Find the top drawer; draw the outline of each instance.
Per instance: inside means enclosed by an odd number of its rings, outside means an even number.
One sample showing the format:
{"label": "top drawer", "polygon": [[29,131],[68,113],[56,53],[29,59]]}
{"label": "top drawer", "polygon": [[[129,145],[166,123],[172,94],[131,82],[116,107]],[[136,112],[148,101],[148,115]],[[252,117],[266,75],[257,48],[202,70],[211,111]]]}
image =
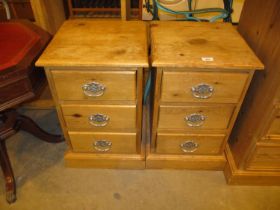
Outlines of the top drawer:
{"label": "top drawer", "polygon": [[248,73],[234,73],[212,72],[174,72],[164,71],[163,75],[162,86],[162,91],[161,100],[167,102],[206,102],[229,103],[236,103],[239,101],[247,80],[248,78]]}
{"label": "top drawer", "polygon": [[63,70],[52,70],[52,75],[55,85],[57,93],[59,100],[135,100],[136,96],[136,71],[93,71]]}

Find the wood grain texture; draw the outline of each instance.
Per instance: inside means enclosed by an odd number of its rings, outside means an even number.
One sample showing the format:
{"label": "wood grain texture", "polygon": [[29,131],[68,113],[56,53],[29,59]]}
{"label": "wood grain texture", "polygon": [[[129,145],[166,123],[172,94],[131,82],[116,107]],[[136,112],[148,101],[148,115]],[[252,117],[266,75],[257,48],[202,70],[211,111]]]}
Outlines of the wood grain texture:
{"label": "wood grain texture", "polygon": [[[217,155],[222,153],[223,151],[222,145],[225,138],[225,135],[212,135],[190,134],[186,134],[180,133],[176,134],[164,133],[160,133],[160,131],[157,135],[157,140],[156,153],[161,154],[172,154],[193,155]],[[194,142],[198,144],[198,149],[193,152],[186,153],[181,149],[180,145],[186,141],[190,141]]]}
{"label": "wood grain texture", "polygon": [[278,88],[278,90],[276,94],[276,102],[278,103],[279,107],[280,107],[279,103],[280,105],[280,88]]}
{"label": "wood grain texture", "polygon": [[233,185],[280,185],[280,172],[278,171],[259,171],[261,170],[255,171],[251,171],[238,169],[236,165],[230,148],[228,144],[225,151],[227,160],[226,165],[224,171],[225,176],[228,184]]}
{"label": "wood grain texture", "polygon": [[[93,69],[92,71],[74,70],[52,70],[53,77],[55,84],[58,96],[60,100],[85,100],[93,102],[97,100],[136,100],[136,71],[96,71]],[[91,83],[96,82],[105,86],[105,90],[103,96],[94,97],[88,96],[82,91],[82,86]]]}
{"label": "wood grain texture", "polygon": [[[153,118],[153,129],[151,147],[147,156],[147,165],[151,163],[149,167],[193,168],[190,158],[198,158],[196,169],[207,169],[207,166],[203,164],[204,160],[208,162],[208,169],[212,169],[219,164],[221,170],[224,165],[220,160],[221,156],[217,155],[218,152],[222,152],[224,148],[239,111],[255,70],[264,68],[262,64],[233,26],[229,24],[221,23],[210,24],[206,23],[178,22],[153,22],[151,25],[152,66],[157,67],[155,82],[154,108],[157,112]],[[180,136],[175,135],[185,133],[185,135],[197,135],[200,137],[206,135],[199,140],[205,156],[203,159],[202,155],[180,155],[178,147]],[[214,92],[210,98],[206,99],[199,99],[194,97],[191,88],[200,84],[207,84],[213,86]],[[202,115],[206,118],[200,126],[191,126],[186,118],[194,114],[198,115]],[[225,138],[215,139],[212,144],[205,140],[207,135],[219,135]],[[169,135],[177,136],[172,141],[172,138],[162,140],[160,133],[164,133]],[[178,155],[168,155],[168,152],[173,153],[177,152]],[[156,154],[158,147],[162,154]],[[171,166],[172,163],[176,165]]]}
{"label": "wood grain texture", "polygon": [[[224,73],[219,71],[215,72],[205,72],[201,71],[193,72],[173,72],[164,71],[163,73],[162,86],[161,101],[166,102],[203,102],[210,103],[208,102],[223,103],[238,103],[248,78],[248,73]],[[206,84],[214,88],[213,95],[206,99],[202,99],[194,97],[191,88],[201,84]]]}
{"label": "wood grain texture", "polygon": [[[148,66],[146,23],[140,22],[109,21],[107,20],[97,21],[81,19],[66,21],[38,62],[38,65],[44,65],[55,102],[61,125],[69,147],[69,151],[65,156],[65,162],[68,167],[126,168],[130,169],[141,169],[145,167],[145,147],[141,139],[142,117],[143,66]],[[82,85],[94,81],[102,84],[106,87],[103,95],[97,98],[85,97]],[[108,124],[103,127],[94,125],[89,121],[89,117],[95,114],[103,114],[109,117]],[[98,139],[112,141],[111,150],[105,153],[97,152],[93,145]]]}
{"label": "wood grain texture", "polygon": [[[230,146],[237,168],[241,170],[245,169],[255,150],[257,141],[267,137],[267,132],[274,118],[275,106],[275,101],[277,101],[277,91],[279,90],[280,66],[279,58],[280,52],[280,46],[279,42],[280,32],[280,13],[278,12],[280,8],[280,2],[275,0],[267,2],[258,0],[258,1],[247,0],[245,3],[238,30],[244,37],[250,46],[265,65],[265,71],[256,73],[248,93],[237,122],[230,138]],[[262,14],[255,17],[252,16],[261,12]]]}
{"label": "wood grain texture", "polygon": [[279,136],[280,139],[280,108],[276,113],[276,114],[272,120],[270,127],[270,129],[268,131],[268,135],[275,135]]}
{"label": "wood grain texture", "polygon": [[51,93],[52,97],[54,101],[56,110],[60,125],[62,131],[66,142],[68,146],[68,147],[72,149],[72,147],[70,139],[68,132],[68,130],[66,126],[66,123],[64,119],[62,111],[57,94],[54,82],[52,76],[51,71],[47,68],[45,68],[45,72],[47,77],[48,83]]}
{"label": "wood grain texture", "polygon": [[[73,152],[86,152],[104,154],[136,154],[136,133],[103,133],[81,132],[69,132],[69,134],[73,149]],[[94,142],[98,141],[99,140],[104,140],[108,141],[112,143],[110,150],[105,152],[101,152],[95,149],[94,146]]]}
{"label": "wood grain texture", "polygon": [[[66,125],[69,131],[75,131],[84,130],[95,132],[114,131],[119,130],[120,132],[125,130],[129,132],[134,132],[136,128],[136,105],[83,105],[75,104],[69,105],[61,105],[61,106]],[[89,115],[100,114],[106,115],[110,118],[107,125],[103,127],[97,127],[89,123]]]}
{"label": "wood grain texture", "polygon": [[104,20],[96,21],[88,19],[73,19],[65,22],[47,48],[36,64],[39,66],[61,66],[94,67],[98,66],[105,67],[148,67],[148,52],[146,32],[146,24],[139,21],[116,21]]}
{"label": "wood grain texture", "polygon": [[246,168],[248,170],[263,170],[263,171],[267,170],[274,171],[279,170],[280,172],[280,144],[272,144],[258,143],[250,158],[250,159]]}
{"label": "wood grain texture", "polygon": [[65,165],[66,167],[83,168],[104,168],[125,169],[144,169],[145,167],[145,160],[144,156],[140,155],[129,155],[107,154],[102,154],[80,153],[74,153],[70,151],[68,151],[64,156]]}
{"label": "wood grain texture", "polygon": [[[213,130],[217,129],[222,130],[222,129],[226,130],[228,128],[232,115],[234,111],[234,105],[216,105],[194,106],[168,106],[160,105],[159,117],[158,128],[161,129],[179,129],[191,131],[193,132],[201,130]],[[206,118],[202,125],[198,127],[194,127],[188,126],[185,117],[192,114],[200,114],[206,117]]]}
{"label": "wood grain texture", "polygon": [[130,19],[130,13],[131,5],[130,0],[120,0],[121,6],[121,19],[125,21]]}
{"label": "wood grain texture", "polygon": [[52,34],[55,34],[59,27],[61,26],[65,19],[65,15],[63,3],[63,0],[30,0],[31,5],[33,12],[35,18],[36,24],[43,28],[45,30]]}
{"label": "wood grain texture", "polygon": [[153,154],[151,153],[147,155],[146,160],[146,168],[157,169],[180,169],[207,170],[219,170],[217,171],[223,170],[226,162],[224,155],[220,156],[191,156],[173,155],[169,155]]}
{"label": "wood grain texture", "polygon": [[[246,69],[248,70],[263,69],[263,65],[236,30],[231,24],[223,23],[212,23],[177,21],[178,22],[166,21],[162,21],[160,22],[153,22],[151,26],[152,66],[157,67],[184,67],[207,68],[237,69]],[[210,58],[210,61],[203,61],[204,58]]]}

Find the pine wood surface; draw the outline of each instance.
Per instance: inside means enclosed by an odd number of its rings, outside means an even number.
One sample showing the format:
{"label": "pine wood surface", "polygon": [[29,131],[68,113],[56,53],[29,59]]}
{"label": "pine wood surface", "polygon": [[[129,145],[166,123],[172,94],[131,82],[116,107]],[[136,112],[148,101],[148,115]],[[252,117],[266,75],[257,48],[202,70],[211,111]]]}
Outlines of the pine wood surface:
{"label": "pine wood surface", "polygon": [[[280,103],[280,89],[279,87],[276,95],[276,101],[279,105]],[[279,106],[280,108],[280,105]]]}
{"label": "pine wood surface", "polygon": [[[232,134],[230,147],[237,167],[239,169],[246,169],[246,165],[249,165],[248,161],[250,161],[256,147],[256,143],[266,137],[268,131],[272,122],[275,118],[274,114],[276,109],[275,105],[275,101],[277,101],[279,86],[280,70],[279,72],[280,62],[279,63],[280,47],[279,41],[280,33],[279,26],[280,15],[278,11],[280,7],[280,2],[274,0],[269,2],[249,0],[245,2],[244,9],[238,29],[250,46],[256,53],[256,54],[265,65],[265,72],[257,72],[247,95],[242,111],[242,115],[239,116],[238,121]],[[258,14],[261,13],[259,16],[253,17],[253,14]]]}
{"label": "pine wood surface", "polygon": [[[194,135],[181,133],[177,134],[163,133],[159,132],[157,135],[157,140],[156,153],[159,154],[172,154],[193,155],[221,155],[223,152],[223,148],[222,148],[225,136],[226,135],[210,135],[192,134]],[[198,144],[198,148],[195,151],[187,153],[183,152],[180,146],[183,143],[187,141],[192,141]]]}
{"label": "pine wood surface", "polygon": [[178,169],[199,170],[216,170],[218,171],[223,170],[226,162],[225,156],[224,155],[218,156],[196,155],[198,156],[192,155],[188,156],[184,155],[172,155],[148,153],[147,157],[146,158],[146,168],[151,169]]}
{"label": "pine wood surface", "polygon": [[[231,131],[252,78],[255,70],[262,69],[263,65],[236,30],[232,25],[223,23],[217,23],[213,24],[205,23],[179,22],[162,22],[151,22],[151,62],[153,67],[157,67],[154,76],[153,86],[154,92],[151,144],[147,154],[147,168],[165,168],[211,169],[222,170],[225,164],[223,155],[217,152],[222,152],[226,144],[228,136]],[[186,133],[190,135],[205,135],[205,141],[202,140],[198,143],[203,150],[202,154],[183,155],[179,153],[179,137],[177,136],[176,141],[171,136],[180,135],[180,133]],[[198,99],[191,91],[192,87],[199,84],[208,84],[214,87],[214,91],[210,98],[204,99]],[[196,127],[192,127],[187,124],[185,117],[191,114],[201,114],[206,117],[201,126]],[[211,140],[211,135],[220,135],[225,137],[218,143],[213,143],[213,147],[208,145]],[[165,133],[170,136],[161,142],[162,138],[159,133]],[[158,148],[163,154],[157,154]],[[177,154],[168,154],[168,150],[171,153],[177,152]]]}
{"label": "pine wood surface", "polygon": [[113,154],[105,154],[83,153],[76,153],[69,151],[67,151],[64,156],[64,160],[65,164],[66,167],[83,168],[102,168],[109,169],[107,168],[120,169],[144,169],[145,167],[145,157],[142,155],[137,154],[133,155]]}
{"label": "pine wood surface", "polygon": [[52,34],[55,34],[64,21],[65,19],[65,15],[63,3],[63,0],[30,0],[31,5],[36,23],[38,25],[44,29],[45,30]]}
{"label": "pine wood surface", "polygon": [[228,144],[225,150],[227,160],[226,165],[224,169],[224,173],[228,184],[235,185],[280,185],[280,178],[279,180],[280,173],[277,171],[263,171],[259,170],[257,171],[253,171],[238,169],[233,157],[233,155],[229,146]]}
{"label": "pine wood surface", "polygon": [[[208,106],[210,105],[200,106],[165,106],[161,105],[159,109],[159,115],[158,129],[177,129],[188,130],[189,132],[193,132],[204,129],[209,130],[213,130],[217,129],[218,130],[227,129],[233,113],[235,107],[231,105],[214,105]],[[185,117],[193,114],[197,114],[197,113],[207,117],[201,126],[195,127],[188,126]]]}
{"label": "pine wood surface", "polygon": [[[99,131],[112,131],[120,129],[121,130],[134,131],[136,128],[136,107],[132,105],[81,105],[77,104],[67,105],[66,104],[61,106],[62,111],[66,124],[67,128],[71,131],[71,130],[78,131],[76,130]],[[110,118],[107,125],[103,127],[97,127],[89,123],[89,115],[100,114],[106,115]]]}
{"label": "pine wood surface", "polygon": [[279,136],[280,139],[280,109],[276,112],[276,116],[275,114],[273,121],[272,119],[272,122],[270,126],[270,129],[268,131],[268,135],[275,135]]}
{"label": "pine wood surface", "polygon": [[253,152],[252,157],[251,155],[249,162],[248,160],[247,170],[261,170],[266,171],[264,170],[276,171],[280,171],[280,144],[272,144],[258,143],[256,146],[255,150]]}
{"label": "pine wood surface", "polygon": [[[58,96],[60,100],[87,100],[91,101],[102,100],[127,100],[136,101],[136,71],[106,71],[98,70],[94,71],[74,70],[52,70],[53,77],[55,84]],[[105,90],[103,95],[98,97],[88,96],[85,95],[82,89],[82,86],[92,82],[97,82],[105,86]]]}
{"label": "pine wood surface", "polygon": [[[195,102],[218,103],[236,103],[239,101],[243,91],[248,78],[248,73],[216,72],[205,72],[201,71],[191,72],[175,72],[175,69],[174,72],[164,71],[163,74],[162,85],[161,102]],[[206,99],[201,99],[193,97],[191,89],[196,86],[201,84],[206,84],[211,86],[214,88],[213,95]]]}
{"label": "pine wood surface", "polygon": [[148,67],[148,52],[146,32],[146,23],[139,21],[116,21],[104,20],[98,21],[87,19],[73,19],[64,22],[62,26],[43,54],[37,62],[37,66],[66,67],[64,66],[79,67],[94,67],[98,66],[105,67]]}
{"label": "pine wood surface", "polygon": [[[80,132],[69,132],[69,134],[73,149],[73,152],[86,152],[95,153],[106,154],[110,153],[117,154],[135,154],[137,153],[136,148],[136,133],[106,133]],[[94,147],[94,142],[100,140],[104,140],[108,141],[112,143],[110,150],[103,152],[98,151]]]}
{"label": "pine wood surface", "polygon": [[263,69],[263,65],[236,30],[231,24],[225,23],[212,23],[179,21],[175,22],[169,21],[161,21],[159,22],[151,22],[151,28],[152,66],[157,67],[173,67],[208,68],[212,68],[233,69],[240,70],[244,69],[249,70]]}

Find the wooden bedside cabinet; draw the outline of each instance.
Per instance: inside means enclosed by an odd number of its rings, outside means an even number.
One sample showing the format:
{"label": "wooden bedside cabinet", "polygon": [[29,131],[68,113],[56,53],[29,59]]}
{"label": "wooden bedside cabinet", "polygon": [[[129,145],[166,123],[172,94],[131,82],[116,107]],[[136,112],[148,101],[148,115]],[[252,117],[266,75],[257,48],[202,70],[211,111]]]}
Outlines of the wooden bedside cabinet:
{"label": "wooden bedside cabinet", "polygon": [[224,152],[226,143],[255,70],[264,68],[262,64],[254,54],[231,24],[219,23],[175,22],[153,22],[151,26],[152,66],[156,68],[153,73],[154,94],[151,136],[151,141],[147,151],[146,168],[177,168],[222,170],[226,162]]}
{"label": "wooden bedside cabinet", "polygon": [[66,21],[60,29],[37,63],[40,66],[44,66],[55,102],[61,126],[68,143],[69,149],[65,156],[66,166],[77,167],[122,168],[145,168],[145,142],[142,142],[141,134],[142,124],[142,110],[143,68],[148,66],[146,23],[134,21],[127,22],[102,20],[98,21],[80,19]]}

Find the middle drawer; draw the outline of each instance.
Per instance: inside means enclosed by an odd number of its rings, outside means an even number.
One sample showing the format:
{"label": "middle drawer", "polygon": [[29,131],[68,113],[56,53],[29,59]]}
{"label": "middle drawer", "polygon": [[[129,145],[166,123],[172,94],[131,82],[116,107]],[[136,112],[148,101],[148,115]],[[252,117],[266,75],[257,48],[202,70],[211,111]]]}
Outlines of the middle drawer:
{"label": "middle drawer", "polygon": [[227,129],[232,115],[236,106],[230,105],[219,105],[197,106],[170,106],[160,105],[159,121],[158,128],[161,129],[205,129],[210,130],[217,129],[222,130]]}
{"label": "middle drawer", "polygon": [[68,130],[76,130],[99,131],[122,130],[129,131],[135,131],[136,127],[136,105],[61,105],[62,110],[63,114]]}

